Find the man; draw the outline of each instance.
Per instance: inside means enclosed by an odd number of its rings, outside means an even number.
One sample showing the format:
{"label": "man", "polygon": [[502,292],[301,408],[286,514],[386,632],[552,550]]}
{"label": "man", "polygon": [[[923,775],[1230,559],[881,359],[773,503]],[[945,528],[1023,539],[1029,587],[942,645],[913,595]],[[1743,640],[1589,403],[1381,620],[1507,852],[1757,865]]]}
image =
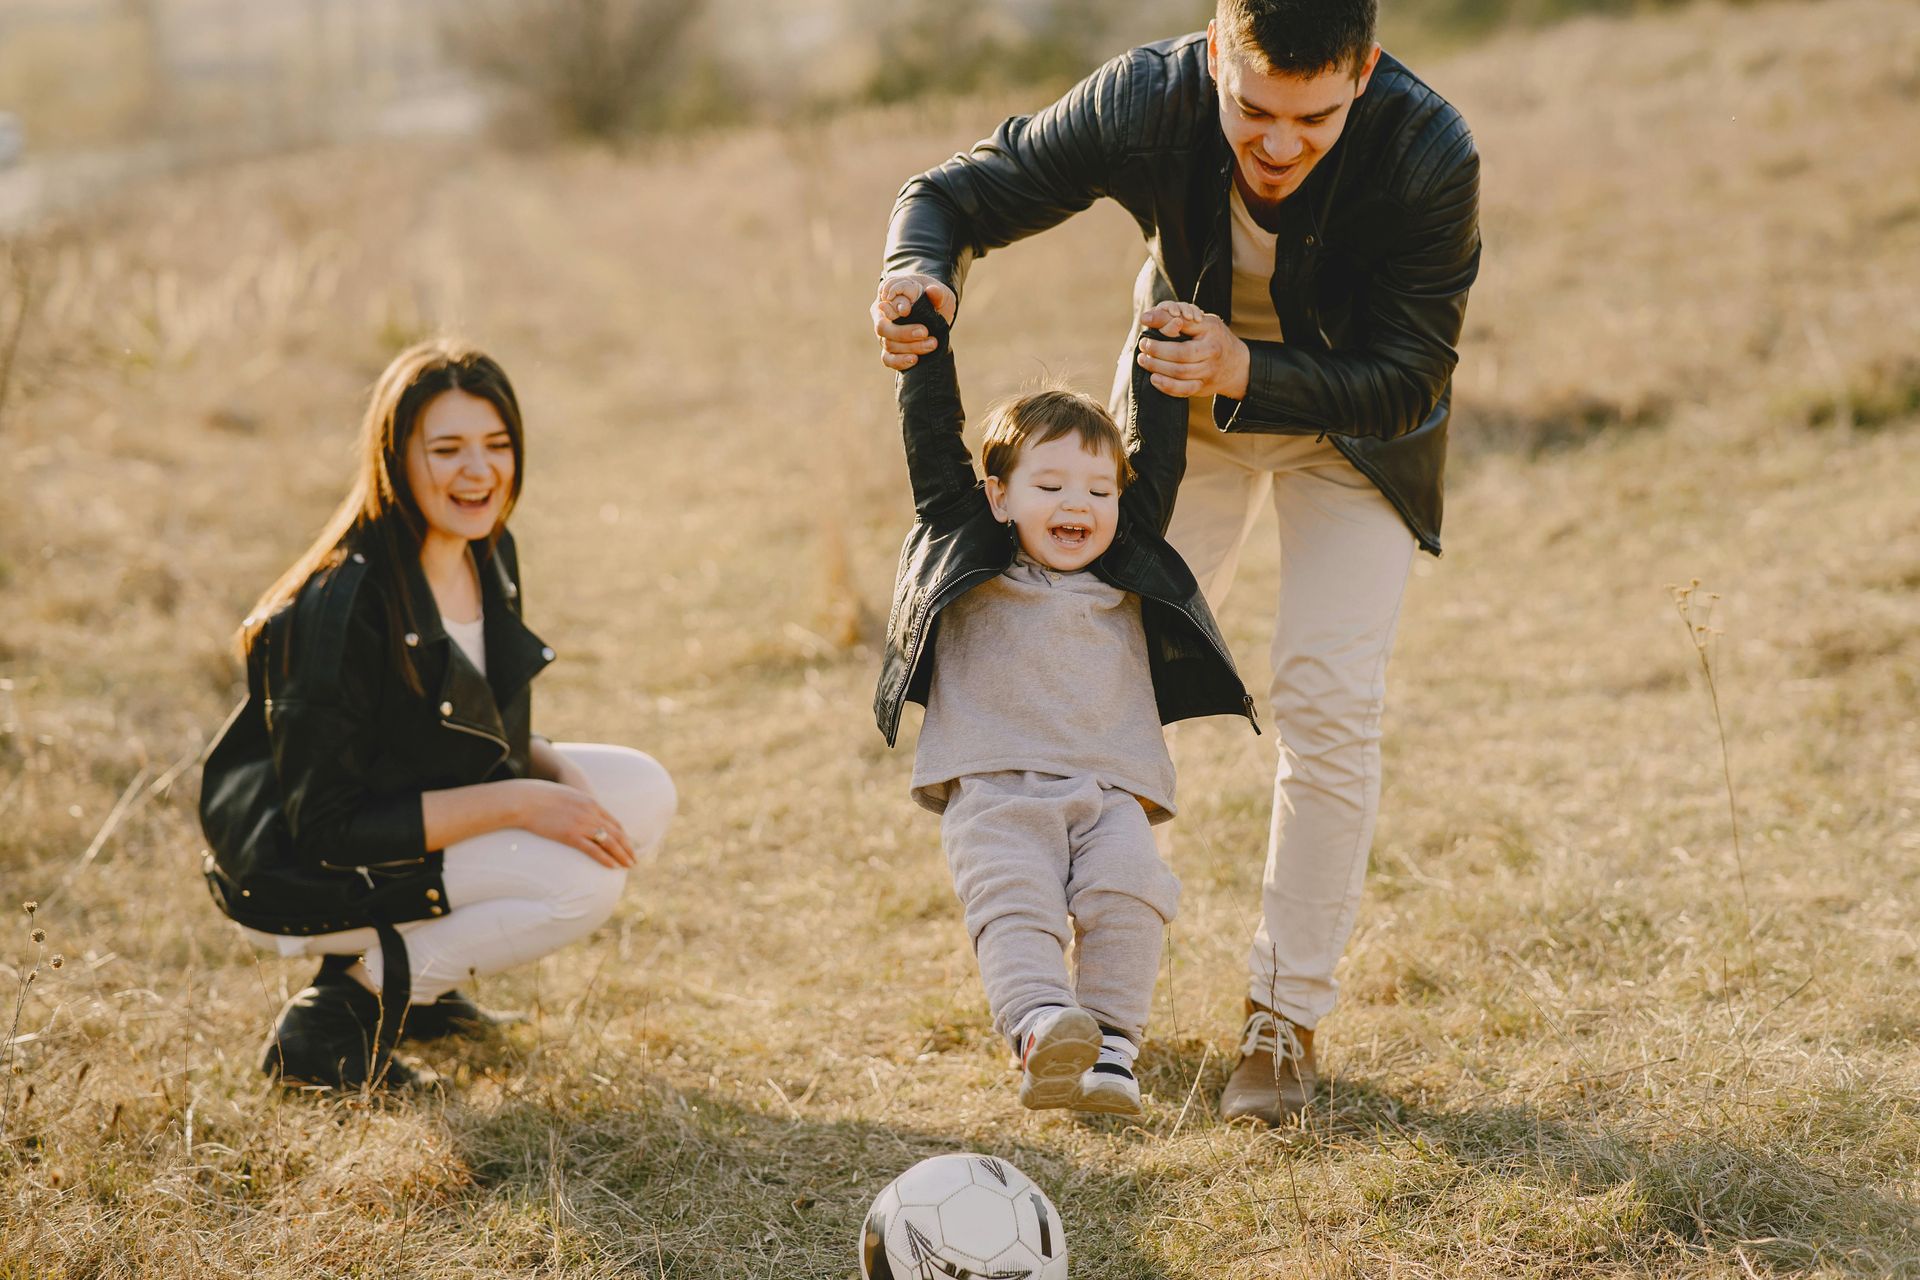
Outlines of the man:
{"label": "man", "polygon": [[1165,318],[1155,305],[1179,297],[1217,316],[1186,342],[1148,342],[1139,358],[1163,392],[1191,398],[1188,465],[1170,535],[1217,610],[1231,586],[1240,547],[1268,496],[1277,511],[1282,562],[1270,698],[1281,753],[1240,1058],[1220,1102],[1223,1116],[1285,1121],[1305,1108],[1315,1088],[1314,1026],[1335,1004],[1334,969],[1353,928],[1378,805],[1384,672],[1414,548],[1437,554],[1451,378],[1468,290],[1479,264],[1477,152],[1460,114],[1374,42],[1375,0],[1221,0],[1206,33],[1141,47],[1115,59],[1039,114],[1011,119],[969,152],[906,183],[895,206],[873,319],[888,367],[905,369],[934,345],[903,316],[924,291],[950,321],[972,257],[1055,225],[1105,195],[1131,212],[1148,243],[1129,334]]}

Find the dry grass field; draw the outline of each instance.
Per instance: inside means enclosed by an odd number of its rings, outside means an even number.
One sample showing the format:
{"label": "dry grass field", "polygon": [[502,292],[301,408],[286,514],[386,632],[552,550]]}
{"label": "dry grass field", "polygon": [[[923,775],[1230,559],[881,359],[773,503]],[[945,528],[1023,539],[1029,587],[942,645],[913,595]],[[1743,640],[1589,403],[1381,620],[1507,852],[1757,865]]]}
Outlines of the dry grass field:
{"label": "dry grass field", "polygon": [[[890,398],[863,316],[893,189],[1020,104],[970,103],[706,137],[636,156],[397,146],[311,153],[155,182],[0,248],[0,341],[27,296],[0,432],[0,1053],[0,1277],[847,1277],[867,1201],[913,1159],[969,1147],[1011,1157],[1060,1204],[1080,1278],[1920,1276],[1920,9],[1905,0],[1835,0],[1574,24],[1492,43],[1423,68],[1473,122],[1485,159],[1485,264],[1463,350],[1446,558],[1417,566],[1391,677],[1387,784],[1367,903],[1321,1043],[1331,1087],[1298,1131],[1223,1128],[1209,1108],[1229,1066],[1264,840],[1274,741],[1222,720],[1183,731],[1176,867],[1187,887],[1144,1061],[1151,1106],[1139,1124],[1081,1123],[1018,1108],[929,819],[906,796],[912,742],[887,752],[867,712],[894,554],[910,514]],[[443,327],[476,337],[513,372],[529,416],[528,492],[517,517],[533,624],[562,654],[535,699],[545,733],[641,745],[675,771],[684,806],[668,850],[591,943],[479,993],[537,1016],[478,1051],[428,1053],[447,1086],[422,1098],[318,1101],[272,1089],[255,1068],[266,1023],[311,967],[257,955],[214,912],[199,881],[195,759],[238,691],[230,628],[337,499],[364,390],[398,344]],[[1107,208],[978,266],[956,338],[972,407],[1046,373],[1105,388],[1140,248],[1126,219]],[[1264,527],[1222,618],[1252,686],[1262,687],[1276,557]],[[1714,592],[1708,650],[1729,770],[1700,660],[1666,584]]]}

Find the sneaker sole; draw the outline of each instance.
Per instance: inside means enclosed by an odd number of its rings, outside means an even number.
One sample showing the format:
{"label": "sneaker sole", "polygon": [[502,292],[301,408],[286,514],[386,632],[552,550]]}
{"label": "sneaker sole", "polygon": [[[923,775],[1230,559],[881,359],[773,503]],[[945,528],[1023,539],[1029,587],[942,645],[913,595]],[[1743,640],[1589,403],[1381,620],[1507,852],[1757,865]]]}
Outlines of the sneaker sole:
{"label": "sneaker sole", "polygon": [[1139,1116],[1144,1114],[1144,1109],[1139,1100],[1123,1089],[1105,1088],[1086,1089],[1082,1088],[1078,1098],[1072,1105],[1073,1109],[1080,1112],[1129,1116]]}
{"label": "sneaker sole", "polygon": [[1050,1029],[1045,1039],[1036,1043],[1026,1060],[1019,1096],[1021,1104],[1028,1109],[1051,1109],[1071,1107],[1081,1097],[1080,1078],[1097,1060],[1103,1037],[1095,1019],[1083,1010],[1075,1009],[1061,1016]]}

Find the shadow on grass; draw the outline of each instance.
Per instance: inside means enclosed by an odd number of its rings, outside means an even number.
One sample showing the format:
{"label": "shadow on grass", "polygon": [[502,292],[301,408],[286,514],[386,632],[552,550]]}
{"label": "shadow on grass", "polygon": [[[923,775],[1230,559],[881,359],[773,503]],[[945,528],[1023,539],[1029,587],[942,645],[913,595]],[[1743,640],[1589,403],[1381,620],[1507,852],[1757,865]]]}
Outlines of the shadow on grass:
{"label": "shadow on grass", "polygon": [[1066,1221],[1074,1275],[1145,1280],[1165,1272],[1126,1236],[1144,1196],[1133,1176],[1080,1168],[1057,1152],[1010,1134],[970,1146],[953,1136],[876,1122],[815,1120],[764,1113],[713,1094],[645,1084],[618,1090],[565,1092],[454,1120],[460,1150],[486,1203],[476,1207],[481,1220],[502,1224],[503,1267],[611,1266],[650,1277],[790,1276],[847,1277],[858,1275],[857,1242],[866,1211],[876,1195],[896,1174],[929,1155],[976,1149],[1007,1159],[1045,1188]]}
{"label": "shadow on grass", "polygon": [[1575,1246],[1592,1257],[1644,1264],[1712,1250],[1727,1256],[1737,1247],[1749,1264],[1777,1274],[1836,1273],[1881,1276],[1920,1276],[1920,1219],[1915,1206],[1821,1167],[1810,1144],[1765,1140],[1752,1145],[1710,1134],[1610,1120],[1601,1109],[1586,1124],[1511,1100],[1452,1109],[1422,1106],[1365,1082],[1342,1080],[1322,1092],[1302,1139],[1327,1145],[1329,1156],[1365,1149],[1398,1157],[1398,1167],[1367,1196],[1376,1214],[1419,1215],[1438,1188],[1456,1187],[1462,1177],[1486,1182],[1488,1204],[1499,1202],[1495,1187],[1532,1189],[1550,1198],[1533,1207],[1558,1220],[1554,1252]]}
{"label": "shadow on grass", "polygon": [[[1730,1096],[1704,1100],[1700,1114],[1679,1121],[1632,1116],[1641,1100],[1628,1084],[1591,1085],[1553,1110],[1511,1096],[1426,1106],[1364,1079],[1326,1080],[1302,1128],[1238,1130],[1249,1144],[1271,1143],[1292,1157],[1271,1161],[1271,1172],[1289,1163],[1324,1184],[1308,1192],[1335,1234],[1430,1243],[1495,1238],[1530,1264],[1676,1270],[1711,1251],[1727,1258],[1736,1250],[1759,1273],[1920,1277],[1920,1215],[1914,1204],[1869,1185],[1863,1167],[1899,1183],[1906,1168],[1893,1100],[1868,1090],[1840,1088],[1801,1099],[1798,1123],[1789,1125],[1777,1099],[1750,1111]],[[1143,1085],[1190,1130],[1210,1124],[1234,1058],[1203,1038],[1150,1043],[1140,1062]],[[1742,1113],[1765,1133],[1740,1134]]]}

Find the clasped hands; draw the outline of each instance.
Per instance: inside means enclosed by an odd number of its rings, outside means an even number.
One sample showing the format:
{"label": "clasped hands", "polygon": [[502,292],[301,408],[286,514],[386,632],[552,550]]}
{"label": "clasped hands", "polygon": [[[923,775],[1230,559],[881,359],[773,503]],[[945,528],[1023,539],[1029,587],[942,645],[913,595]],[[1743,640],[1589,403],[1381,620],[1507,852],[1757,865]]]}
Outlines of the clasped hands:
{"label": "clasped hands", "polygon": [[[1250,350],[1222,318],[1186,302],[1162,302],[1145,310],[1140,323],[1171,338],[1187,335],[1187,341],[1143,340],[1135,358],[1158,390],[1174,397],[1222,396],[1244,399],[1250,367]],[[931,354],[938,345],[922,325],[899,323],[924,293],[950,324],[957,314],[957,297],[949,286],[925,274],[898,274],[881,280],[871,312],[875,333],[881,342],[883,364],[898,371],[912,367],[921,355]]]}

